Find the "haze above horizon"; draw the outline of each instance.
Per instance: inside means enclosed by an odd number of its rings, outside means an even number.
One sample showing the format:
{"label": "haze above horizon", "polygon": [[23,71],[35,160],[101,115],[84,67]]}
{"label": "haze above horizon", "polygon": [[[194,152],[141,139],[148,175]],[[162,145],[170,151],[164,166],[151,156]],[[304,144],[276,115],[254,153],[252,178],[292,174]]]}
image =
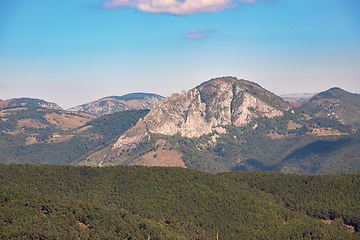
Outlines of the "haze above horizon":
{"label": "haze above horizon", "polygon": [[44,0],[1,0],[0,5],[0,99],[23,97],[38,98],[57,103],[65,109],[108,96],[118,96],[133,92],[149,92],[166,96],[192,88],[209,79],[224,76],[233,76],[255,82],[278,95],[297,93],[311,93],[324,91],[332,87],[339,87],[349,92],[360,93],[360,0],[319,0],[315,1],[265,0],[177,0],[82,0],[76,1]]}

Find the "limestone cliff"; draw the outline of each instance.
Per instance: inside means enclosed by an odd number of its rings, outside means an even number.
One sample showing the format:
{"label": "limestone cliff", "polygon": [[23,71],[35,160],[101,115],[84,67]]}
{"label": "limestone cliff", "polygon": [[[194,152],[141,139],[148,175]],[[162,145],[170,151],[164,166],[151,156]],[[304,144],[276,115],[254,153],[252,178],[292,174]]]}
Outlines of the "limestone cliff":
{"label": "limestone cliff", "polygon": [[174,94],[166,98],[159,103],[157,107],[153,108],[145,118],[140,120],[136,126],[120,137],[114,145],[113,149],[128,147],[133,148],[146,136],[151,133],[170,135],[178,134],[184,137],[194,138],[211,133],[219,126],[233,124],[236,126],[241,126],[245,125],[255,118],[262,117],[272,118],[282,116],[283,112],[292,109],[291,105],[287,103],[272,93],[251,82],[229,77],[224,78],[213,79],[187,91],[184,91],[179,94]]}
{"label": "limestone cliff", "polygon": [[143,119],[150,133],[158,133],[168,135],[180,134],[181,136],[192,137],[197,137],[211,132],[211,126],[205,119],[206,104],[201,101],[200,94],[196,88],[188,91],[184,91],[180,94],[174,94],[160,102],[158,106],[150,111],[148,115]]}

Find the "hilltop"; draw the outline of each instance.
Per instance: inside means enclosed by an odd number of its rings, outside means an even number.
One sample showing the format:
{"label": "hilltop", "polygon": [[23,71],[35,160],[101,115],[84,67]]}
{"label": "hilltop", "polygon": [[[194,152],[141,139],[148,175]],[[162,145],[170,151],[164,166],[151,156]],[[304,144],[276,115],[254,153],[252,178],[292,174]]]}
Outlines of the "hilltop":
{"label": "hilltop", "polygon": [[0,100],[0,110],[8,109],[25,108],[29,108],[33,107],[38,108],[43,108],[57,110],[63,110],[61,107],[54,103],[48,102],[44,100],[40,99],[28,98],[15,98],[11,99],[5,100]]}
{"label": "hilltop", "polygon": [[77,106],[72,108],[68,109],[68,111],[77,112],[83,112],[94,115],[99,117],[106,114],[110,114],[116,112],[128,110],[151,109],[157,105],[159,101],[161,101],[164,97],[156,94],[146,93],[131,93],[121,96],[113,96],[105,97],[95,101]]}
{"label": "hilltop", "polygon": [[358,129],[360,128],[360,95],[354,94],[346,91],[340,88],[335,87],[323,92],[317,94],[303,104],[300,108],[306,112],[306,113],[315,117],[323,117],[337,120],[344,124],[349,124]]}

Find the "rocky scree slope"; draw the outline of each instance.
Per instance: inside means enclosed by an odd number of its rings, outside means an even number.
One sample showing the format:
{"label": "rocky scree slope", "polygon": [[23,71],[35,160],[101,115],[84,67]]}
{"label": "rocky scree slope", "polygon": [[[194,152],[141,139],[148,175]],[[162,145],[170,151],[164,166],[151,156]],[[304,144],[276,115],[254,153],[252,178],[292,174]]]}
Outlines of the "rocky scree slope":
{"label": "rocky scree slope", "polygon": [[97,116],[102,116],[106,114],[110,114],[116,112],[128,110],[151,109],[155,107],[164,97],[156,94],[146,93],[131,93],[121,96],[111,96],[107,97],[88,103],[81,105],[68,109],[68,111],[85,112]]}

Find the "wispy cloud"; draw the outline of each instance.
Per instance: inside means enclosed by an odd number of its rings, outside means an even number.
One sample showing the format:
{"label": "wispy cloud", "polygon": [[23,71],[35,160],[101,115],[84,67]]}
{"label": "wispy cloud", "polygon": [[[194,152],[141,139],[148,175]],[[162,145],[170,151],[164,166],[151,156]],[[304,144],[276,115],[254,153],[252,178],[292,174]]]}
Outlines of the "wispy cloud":
{"label": "wispy cloud", "polygon": [[210,29],[206,29],[205,31],[201,31],[196,29],[191,28],[190,31],[186,32],[184,35],[185,38],[196,39],[202,38],[207,36],[209,32],[210,33],[215,33],[218,31]]}
{"label": "wispy cloud", "polygon": [[167,13],[179,15],[187,15],[202,12],[217,12],[225,9],[234,8],[239,8],[241,3],[253,4],[258,0],[113,0],[111,1],[104,1],[101,6],[106,9],[114,9],[120,7],[135,7],[141,11],[147,12],[158,13]]}

